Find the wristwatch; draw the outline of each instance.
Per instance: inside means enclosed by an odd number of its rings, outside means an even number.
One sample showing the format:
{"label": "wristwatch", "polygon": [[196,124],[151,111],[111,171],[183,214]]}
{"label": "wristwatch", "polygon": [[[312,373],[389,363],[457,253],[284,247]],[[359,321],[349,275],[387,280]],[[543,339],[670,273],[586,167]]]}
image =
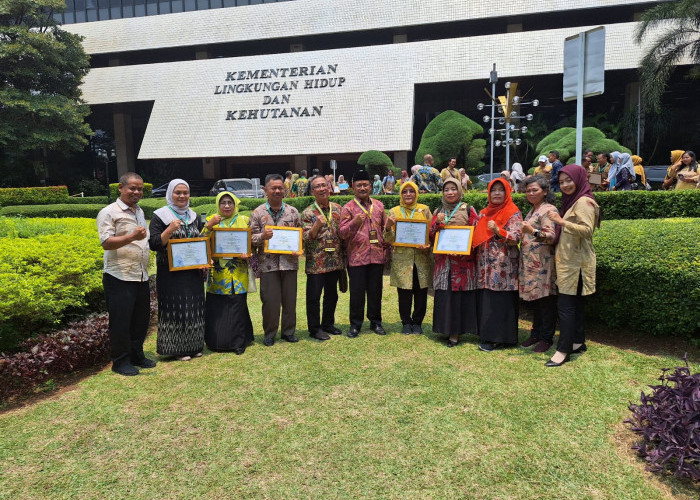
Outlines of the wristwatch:
{"label": "wristwatch", "polygon": [[534,230],[533,235],[535,238],[539,238],[541,234],[541,232],[538,228],[537,230]]}

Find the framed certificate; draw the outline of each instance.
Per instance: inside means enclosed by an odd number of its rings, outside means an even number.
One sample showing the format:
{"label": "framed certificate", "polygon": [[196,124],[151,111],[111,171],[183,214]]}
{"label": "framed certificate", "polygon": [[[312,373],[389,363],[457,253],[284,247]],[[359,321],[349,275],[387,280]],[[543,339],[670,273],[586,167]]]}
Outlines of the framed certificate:
{"label": "framed certificate", "polygon": [[401,219],[397,219],[395,229],[395,239],[393,246],[414,247],[421,247],[429,244],[429,221],[425,220]]}
{"label": "framed certificate", "polygon": [[286,254],[292,254],[302,252],[302,228],[292,227],[266,226],[273,230],[273,235],[271,239],[265,240],[264,249],[265,253]]}
{"label": "framed certificate", "polygon": [[214,258],[231,258],[252,253],[251,246],[250,228],[236,228],[214,227],[211,236],[211,253]]}
{"label": "framed certificate", "polygon": [[602,184],[602,175],[597,173],[591,173],[588,179],[589,180],[589,184],[593,184],[598,185]]}
{"label": "framed certificate", "polygon": [[176,271],[193,269],[197,269],[210,266],[210,260],[211,256],[209,242],[207,237],[199,237],[197,238],[175,239],[170,239],[167,246],[170,271]]}
{"label": "framed certificate", "polygon": [[473,236],[474,226],[448,226],[438,232],[435,239],[433,254],[445,254],[468,255],[471,253],[471,248]]}

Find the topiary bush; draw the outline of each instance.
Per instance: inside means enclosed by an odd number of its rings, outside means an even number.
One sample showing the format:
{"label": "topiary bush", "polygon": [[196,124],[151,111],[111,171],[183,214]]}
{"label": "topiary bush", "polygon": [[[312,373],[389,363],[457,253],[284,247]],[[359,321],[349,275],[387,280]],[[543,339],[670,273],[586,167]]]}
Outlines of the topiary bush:
{"label": "topiary bush", "polygon": [[594,232],[594,246],[597,258],[597,291],[587,302],[590,313],[612,327],[625,327],[656,335],[688,337],[699,337],[700,330],[700,275],[700,218],[676,218],[649,220],[603,220],[600,230]]}
{"label": "topiary bush", "polygon": [[66,203],[69,198],[68,190],[66,186],[50,186],[48,187],[5,188],[0,188],[0,206],[21,205],[41,205],[55,203]]}
{"label": "topiary bush", "polygon": [[[537,160],[540,155],[548,155],[550,151],[555,150],[559,151],[560,155],[560,161],[564,164],[573,163],[576,149],[576,129],[571,127],[564,127],[549,134],[538,143],[536,147],[537,152],[534,156],[532,166],[537,166]],[[631,154],[631,150],[623,146],[611,139],[606,138],[603,132],[596,128],[592,127],[583,127],[582,148],[584,150],[589,149],[595,152],[607,152],[618,151]]]}
{"label": "topiary bush", "polygon": [[393,163],[389,156],[380,151],[370,150],[362,154],[357,161],[358,165],[364,166],[367,171],[372,175],[377,175],[384,176],[388,170],[393,168]]}
{"label": "topiary bush", "polygon": [[430,122],[424,131],[415,158],[415,164],[423,164],[423,156],[430,153],[435,161],[434,166],[439,169],[446,167],[450,157],[457,157],[457,167],[465,167],[469,175],[482,172],[484,164],[483,160],[486,150],[486,140],[474,137],[483,134],[483,127],[465,116],[453,110],[448,110],[441,113]]}
{"label": "topiary bush", "polygon": [[630,404],[631,417],[625,421],[635,433],[639,434],[642,439],[632,447],[647,463],[647,470],[658,473],[671,473],[675,476],[700,482],[700,373],[691,374],[686,359],[686,367],[677,367],[668,375],[669,369],[664,369],[660,378],[661,385],[651,385],[651,394],[641,393],[640,404]]}

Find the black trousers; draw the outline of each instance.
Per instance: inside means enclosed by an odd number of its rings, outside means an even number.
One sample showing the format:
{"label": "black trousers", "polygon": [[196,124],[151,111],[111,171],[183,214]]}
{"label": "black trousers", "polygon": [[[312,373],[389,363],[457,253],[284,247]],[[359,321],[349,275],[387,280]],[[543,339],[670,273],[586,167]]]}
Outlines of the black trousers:
{"label": "black trousers", "polygon": [[135,361],[143,358],[143,344],[146,337],[150,316],[150,295],[148,282],[123,281],[114,277],[107,273],[103,273],[103,284],[109,317],[110,357],[115,364],[129,360],[129,356]]}
{"label": "black trousers", "polygon": [[[399,303],[399,313],[403,325],[410,324],[421,325],[426,313],[427,307],[428,288],[420,288],[420,284],[416,267],[414,264],[413,269],[413,274],[412,289],[407,289],[397,288]],[[413,304],[413,314],[410,313]]]}
{"label": "black trousers", "polygon": [[[338,270],[325,273],[313,274],[307,274],[306,303],[306,310],[308,329],[309,333],[315,333],[322,329],[329,329],[333,327],[335,322],[335,312],[338,299],[338,282],[341,271]],[[320,313],[320,299],[323,291],[323,297],[322,320]]]}
{"label": "black trousers", "polygon": [[349,317],[351,327],[360,330],[362,326],[365,306],[365,297],[367,301],[367,316],[372,326],[382,323],[381,308],[383,277],[383,264],[369,264],[362,266],[356,266],[348,267],[348,271],[350,298],[350,312]]}
{"label": "black trousers", "polygon": [[532,337],[538,340],[543,340],[552,343],[555,331],[557,314],[557,295],[550,295],[536,300],[530,303],[534,306],[533,323],[531,333]]}
{"label": "black trousers", "polygon": [[584,329],[585,325],[584,310],[584,297],[581,295],[582,291],[583,281],[581,275],[579,278],[576,295],[568,295],[559,293],[558,301],[558,305],[560,325],[560,334],[557,349],[558,352],[569,353],[573,350],[573,343],[580,344],[585,343],[585,336]]}

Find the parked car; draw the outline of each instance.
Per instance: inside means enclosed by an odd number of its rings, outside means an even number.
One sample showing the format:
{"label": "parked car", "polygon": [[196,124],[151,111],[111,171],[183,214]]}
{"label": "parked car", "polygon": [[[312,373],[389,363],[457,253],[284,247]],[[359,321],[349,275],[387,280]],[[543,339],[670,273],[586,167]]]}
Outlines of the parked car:
{"label": "parked car", "polygon": [[478,180],[487,184],[492,180],[496,178],[500,177],[500,170],[499,172],[495,172],[492,174],[488,173],[482,174],[477,175]]}
{"label": "parked car", "polygon": [[215,183],[209,192],[209,196],[215,196],[223,191],[227,191],[233,193],[239,198],[264,198],[264,193],[259,178],[247,179],[249,178],[233,178],[231,179],[220,179]]}
{"label": "parked car", "polygon": [[152,193],[151,196],[154,197],[165,197],[169,183],[167,183],[152,189]]}
{"label": "parked car", "polygon": [[653,166],[646,166],[644,167],[647,183],[655,190],[661,189],[668,167],[663,165],[657,165]]}

